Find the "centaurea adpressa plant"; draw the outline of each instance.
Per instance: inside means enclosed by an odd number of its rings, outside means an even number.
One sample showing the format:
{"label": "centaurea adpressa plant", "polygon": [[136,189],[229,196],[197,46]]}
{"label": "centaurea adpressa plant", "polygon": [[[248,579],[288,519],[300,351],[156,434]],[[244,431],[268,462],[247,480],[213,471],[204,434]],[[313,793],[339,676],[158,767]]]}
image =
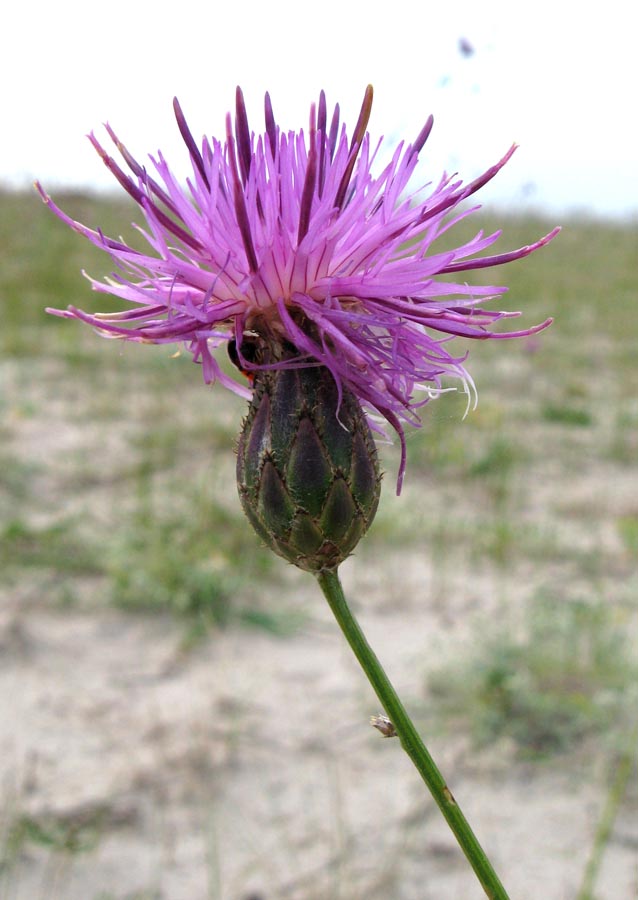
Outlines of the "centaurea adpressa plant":
{"label": "centaurea adpressa plant", "polygon": [[[217,381],[250,401],[238,442],[237,479],[241,505],[257,533],[277,554],[315,575],[339,623],[388,716],[381,719],[384,733],[396,734],[422,776],[490,898],[507,895],[347,605],[336,570],[372,523],[380,495],[380,473],[373,433],[384,435],[388,426],[397,433],[402,449],[396,486],[399,493],[406,468],[405,427],[420,425],[420,409],[443,391],[448,378],[457,379],[471,400],[475,389],[462,354],[451,351],[452,338],[501,339],[531,335],[550,325],[550,320],[522,330],[493,331],[496,322],[519,314],[483,308],[507,290],[501,286],[470,285],[465,279],[470,270],[495,267],[526,256],[552,239],[558,228],[531,245],[496,255],[478,255],[494,244],[501,232],[477,236],[454,249],[436,250],[437,238],[474,210],[461,205],[491,179],[510,158],[516,147],[469,185],[446,175],[429,192],[409,186],[432,125],[431,116],[413,144],[399,144],[377,174],[372,173],[383,142],[373,146],[367,130],[373,91],[368,88],[352,135],[341,125],[338,105],[329,120],[324,93],[311,108],[308,132],[283,132],[276,123],[268,93],[265,99],[265,133],[250,132],[242,91],[237,89],[235,121],[227,115],[225,140],[195,142],[176,99],[175,115],[193,167],[186,184],[179,183],[160,152],[146,167],[137,162],[107,124],[106,129],[129,171],[128,175],[91,134],[90,140],[112,174],[139,205],[147,224],[140,230],[148,247],[142,251],[70,219],[37,184],[41,197],[61,219],[112,257],[117,270],[103,282],[90,279],[94,290],[125,300],[131,306],[120,312],[89,313],[74,307],[49,312],[87,322],[105,336],[143,343],[186,345],[208,384]],[[225,348],[239,373],[233,378],[222,365],[219,354]]]}

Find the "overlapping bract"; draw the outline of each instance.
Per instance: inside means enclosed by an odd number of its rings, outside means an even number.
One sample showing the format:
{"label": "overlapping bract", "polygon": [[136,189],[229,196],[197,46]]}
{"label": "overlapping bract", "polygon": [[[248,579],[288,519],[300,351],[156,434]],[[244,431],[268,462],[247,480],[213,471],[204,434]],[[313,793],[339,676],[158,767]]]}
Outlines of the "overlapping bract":
{"label": "overlapping bract", "polygon": [[336,568],[354,549],[373,521],[378,506],[381,483],[377,453],[367,420],[357,399],[345,388],[339,397],[334,379],[324,367],[307,367],[302,369],[259,373],[247,416],[240,432],[237,457],[237,483],[242,506],[255,531],[273,551],[299,567],[312,572]]}
{"label": "overlapping bract", "polygon": [[[266,94],[264,134],[250,133],[242,92],[237,90],[235,127],[228,115],[225,141],[204,139],[198,147],[175,100],[177,122],[191,157],[192,175],[184,185],[177,180],[161,153],[151,158],[150,172],[133,158],[108,125],[107,130],[131,173],[126,174],[92,134],[90,139],[108,168],[142,209],[148,226],[142,231],[149,248],[143,252],[70,219],[38,185],[42,197],[61,219],[111,255],[118,269],[105,283],[91,279],[94,290],[111,294],[132,304],[126,311],[91,314],[74,307],[49,311],[90,323],[105,335],[141,342],[162,343],[185,342],[208,382],[217,381],[245,396],[251,396],[246,380],[227,375],[214,351],[231,340],[243,371],[325,365],[340,388],[349,390],[371,414],[378,413],[398,431],[403,449],[398,486],[405,468],[404,424],[419,425],[418,409],[440,390],[443,376],[455,376],[469,393],[474,386],[460,356],[446,349],[451,336],[480,339],[525,336],[547,327],[550,320],[522,331],[495,333],[490,330],[496,321],[519,313],[488,310],[479,306],[507,290],[499,286],[471,286],[464,280],[443,280],[438,277],[501,264],[526,256],[552,239],[558,228],[533,244],[502,255],[476,257],[496,241],[500,233],[482,234],[451,250],[436,251],[435,239],[470,212],[459,206],[498,172],[515,150],[513,146],[498,163],[468,185],[445,175],[423,200],[423,191],[409,191],[409,183],[432,125],[431,117],[413,145],[400,144],[378,174],[372,174],[377,151],[366,131],[373,93],[368,87],[352,137],[339,124],[338,105],[329,124],[324,93],[311,109],[309,132],[283,132],[275,123],[270,100]],[[284,342],[296,348],[296,356],[248,353],[256,340],[271,346]],[[371,427],[381,431],[380,420],[372,415]]]}

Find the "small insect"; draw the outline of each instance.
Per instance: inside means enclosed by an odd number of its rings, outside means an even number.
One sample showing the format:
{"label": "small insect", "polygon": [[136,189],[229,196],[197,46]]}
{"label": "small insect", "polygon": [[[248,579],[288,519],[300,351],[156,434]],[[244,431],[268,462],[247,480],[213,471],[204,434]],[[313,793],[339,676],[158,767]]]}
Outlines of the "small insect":
{"label": "small insect", "polygon": [[380,732],[384,737],[388,738],[397,736],[396,730],[390,719],[385,714],[380,714],[370,717],[370,724]]}
{"label": "small insect", "polygon": [[252,385],[254,380],[254,371],[248,370],[244,367],[244,363],[248,362],[250,363],[258,361],[259,349],[257,343],[245,336],[241,344],[241,360],[237,347],[237,343],[235,339],[229,340],[227,346],[228,355],[231,362]]}

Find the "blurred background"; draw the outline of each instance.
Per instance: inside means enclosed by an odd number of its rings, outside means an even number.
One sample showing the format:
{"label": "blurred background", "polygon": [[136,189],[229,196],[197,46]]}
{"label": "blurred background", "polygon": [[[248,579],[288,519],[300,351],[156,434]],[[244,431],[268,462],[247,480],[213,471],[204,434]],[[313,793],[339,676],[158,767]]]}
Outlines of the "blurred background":
{"label": "blurred background", "polygon": [[203,384],[200,370],[168,349],[104,342],[83,326],[44,315],[44,306],[96,308],[82,269],[99,278],[111,263],[48,213],[30,186],[36,177],[70,215],[109,234],[129,236],[137,213],[121,196],[84,135],[107,120],[140,162],[160,148],[179,175],[187,175],[188,160],[172,116],[171,99],[177,94],[194,135],[222,135],[237,83],[244,88],[252,128],[261,132],[263,92],[269,89],[282,128],[306,128],[309,106],[322,87],[352,129],[366,84],[376,87],[370,132],[392,145],[415,137],[431,111],[436,122],[416,177],[436,182],[444,169],[470,181],[518,142],[513,160],[477,197],[485,207],[444,238],[457,243],[481,228],[503,227],[500,251],[528,244],[559,222],[565,230],[549,247],[499,273],[511,289],[504,302],[529,325],[554,315],[553,328],[528,341],[470,346],[469,366],[479,389],[479,407],[464,420],[465,398],[448,393],[424,410],[424,427],[409,437],[406,487],[394,496],[398,448],[383,444],[384,491],[377,521],[341,574],[358,616],[513,897],[523,900],[617,900],[638,894],[638,796],[635,777],[638,699],[638,403],[636,273],[638,242],[638,165],[633,117],[635,10],[617,1],[590,8],[540,2],[522,12],[505,3],[457,4],[451,9],[413,3],[298,6],[277,2],[243,9],[185,2],[174,8],[116,2],[100,8],[72,2],[12,4],[6,12],[0,68],[5,128],[0,151],[0,764],[0,898],[84,900],[479,899],[482,893],[400,748],[368,727],[368,716],[380,712],[311,579],[267,554],[243,520],[234,485],[234,448],[244,402]]}
{"label": "blurred background", "polygon": [[112,187],[111,179],[83,135],[108,120],[139,160],[159,148],[175,166],[188,164],[170,108],[173,95],[178,95],[194,135],[224,133],[224,114],[233,107],[235,85],[243,86],[254,129],[262,129],[263,92],[269,89],[281,126],[295,130],[307,122],[309,104],[324,87],[329,103],[339,102],[347,121],[354,121],[367,83],[377,89],[370,132],[393,141],[414,139],[430,112],[435,115],[435,129],[424,158],[424,181],[437,178],[441,170],[458,171],[467,179],[484,170],[515,141],[522,149],[490,190],[488,200],[514,209],[536,207],[555,213],[576,210],[612,215],[635,214],[638,209],[638,180],[630,88],[635,82],[636,10],[619,0],[587,8],[541,0],[522,15],[505,2],[456,2],[451,10],[414,2],[347,4],[327,0],[301,19],[295,3],[253,4],[242,15],[224,3],[203,5],[190,0],[160,14],[155,4],[115,0],[103,8],[89,8],[78,0],[62,0],[56,4],[30,3],[9,6],[1,66],[5,136],[0,154],[0,180],[27,188],[36,177],[50,186]]}

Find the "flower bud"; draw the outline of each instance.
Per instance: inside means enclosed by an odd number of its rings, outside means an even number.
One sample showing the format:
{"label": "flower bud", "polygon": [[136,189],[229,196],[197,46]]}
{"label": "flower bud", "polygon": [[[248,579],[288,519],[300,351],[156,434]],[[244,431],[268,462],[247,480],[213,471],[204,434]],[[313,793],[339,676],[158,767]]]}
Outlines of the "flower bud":
{"label": "flower bud", "polygon": [[335,568],[349,556],[374,519],[380,494],[380,476],[376,448],[366,418],[355,396],[344,388],[340,401],[335,381],[326,367],[315,367],[257,371],[254,382],[254,393],[238,442],[237,483],[242,506],[254,529],[273,551],[303,569],[314,572]]}

